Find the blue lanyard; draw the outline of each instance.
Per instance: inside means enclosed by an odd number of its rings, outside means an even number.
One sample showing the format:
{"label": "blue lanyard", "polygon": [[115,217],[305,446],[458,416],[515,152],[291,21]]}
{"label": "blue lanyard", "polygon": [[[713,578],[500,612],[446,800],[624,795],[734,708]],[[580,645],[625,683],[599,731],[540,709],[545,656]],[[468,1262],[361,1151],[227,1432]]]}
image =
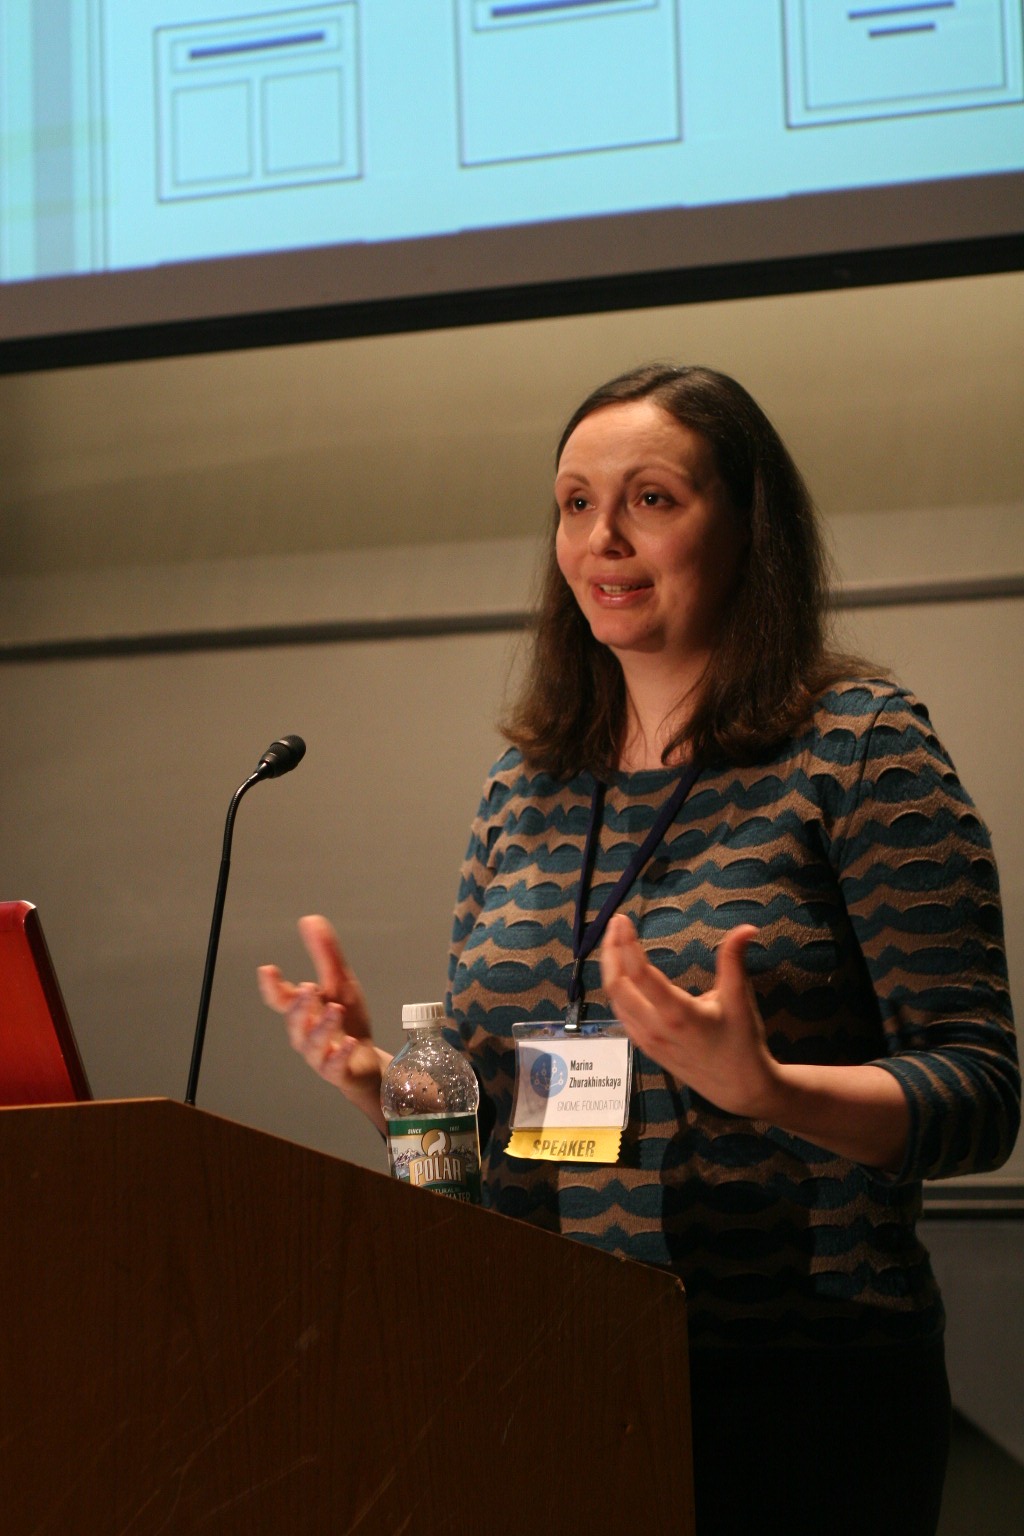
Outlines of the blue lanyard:
{"label": "blue lanyard", "polygon": [[690,764],[682,773],[675,789],[663,805],[644,841],[637,850],[593,921],[585,927],[585,914],[598,842],[598,835],[607,785],[595,780],[576,904],[573,934],[574,965],[568,988],[569,1009],[566,1016],[565,1029],[578,1029],[584,1001],[581,977],[583,963],[597,945],[609,921],[648,862],[689,794],[701,771],[700,764]]}

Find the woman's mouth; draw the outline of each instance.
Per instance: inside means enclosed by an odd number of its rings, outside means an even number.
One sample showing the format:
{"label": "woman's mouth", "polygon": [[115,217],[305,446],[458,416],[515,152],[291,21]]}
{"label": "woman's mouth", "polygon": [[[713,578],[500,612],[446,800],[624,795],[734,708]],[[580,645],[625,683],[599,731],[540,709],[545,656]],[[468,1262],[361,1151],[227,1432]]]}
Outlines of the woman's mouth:
{"label": "woman's mouth", "polygon": [[592,586],[596,596],[608,600],[625,600],[650,590],[652,584],[648,582],[594,582]]}

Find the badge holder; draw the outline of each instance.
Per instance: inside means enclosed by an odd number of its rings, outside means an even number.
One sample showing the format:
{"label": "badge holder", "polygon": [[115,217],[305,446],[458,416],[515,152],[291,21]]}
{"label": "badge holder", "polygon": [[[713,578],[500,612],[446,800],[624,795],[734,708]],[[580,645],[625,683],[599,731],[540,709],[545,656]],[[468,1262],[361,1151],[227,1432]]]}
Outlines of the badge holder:
{"label": "badge holder", "polygon": [[618,1162],[622,1133],[628,1119],[632,1065],[632,1044],[622,1025],[614,1020],[588,1023],[518,1023],[513,1026],[515,1057],[515,1088],[507,1155],[525,1159],[602,1164]]}

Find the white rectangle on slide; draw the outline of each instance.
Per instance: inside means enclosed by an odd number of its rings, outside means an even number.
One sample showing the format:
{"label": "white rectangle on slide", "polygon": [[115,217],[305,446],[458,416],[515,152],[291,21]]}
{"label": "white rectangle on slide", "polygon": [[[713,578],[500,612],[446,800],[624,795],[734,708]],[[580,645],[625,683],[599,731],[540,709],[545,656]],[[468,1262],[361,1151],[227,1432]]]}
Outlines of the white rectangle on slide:
{"label": "white rectangle on slide", "polygon": [[785,11],[789,126],[798,127],[861,119],[874,119],[1018,102],[1024,99],[1020,3],[1011,0],[859,0],[786,0]]}
{"label": "white rectangle on slide", "polygon": [[156,29],[158,115],[160,127],[158,159],[159,198],[166,201],[354,178],[360,176],[359,89],[355,0],[338,0],[334,4],[266,14],[257,18],[211,21]]}
{"label": "white rectangle on slide", "polygon": [[682,136],[680,77],[675,0],[458,0],[460,161],[467,166],[679,141]]}

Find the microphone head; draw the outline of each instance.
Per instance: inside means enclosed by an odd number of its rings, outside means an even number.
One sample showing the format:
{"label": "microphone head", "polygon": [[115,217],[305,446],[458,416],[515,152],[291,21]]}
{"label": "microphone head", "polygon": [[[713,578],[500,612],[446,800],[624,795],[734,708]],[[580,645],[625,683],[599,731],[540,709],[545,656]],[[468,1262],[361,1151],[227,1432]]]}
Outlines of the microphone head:
{"label": "microphone head", "polygon": [[272,742],[261,757],[257,772],[263,777],[277,777],[294,769],[302,759],[306,750],[305,742],[297,735],[291,734]]}

